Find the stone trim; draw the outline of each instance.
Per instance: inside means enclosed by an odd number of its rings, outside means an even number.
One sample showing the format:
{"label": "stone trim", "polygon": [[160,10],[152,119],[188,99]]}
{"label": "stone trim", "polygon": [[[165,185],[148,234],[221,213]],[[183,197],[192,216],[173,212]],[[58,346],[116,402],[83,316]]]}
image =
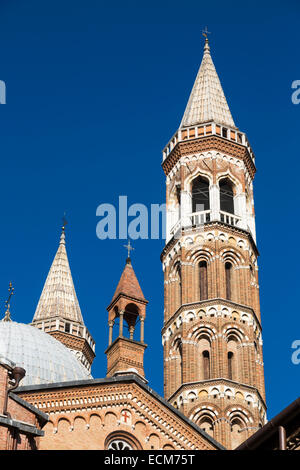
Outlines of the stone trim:
{"label": "stone trim", "polygon": [[258,396],[261,402],[264,406],[265,410],[267,409],[266,404],[259,391],[257,388],[247,384],[243,384],[229,379],[223,378],[213,378],[215,379],[211,379],[193,382],[185,383],[180,386],[168,399],[170,401],[175,399],[176,395],[181,394],[184,390],[188,389],[193,386],[198,385],[209,385],[211,382],[212,386],[213,386],[217,384],[226,385],[231,384],[238,387],[242,390],[246,390],[249,389],[256,393],[257,393]]}
{"label": "stone trim", "polygon": [[9,397],[22,406],[30,410],[31,411],[41,419],[42,421],[47,422],[49,421],[49,416],[45,413],[41,411],[37,408],[26,401],[14,393],[13,392],[9,392]]}
{"label": "stone trim", "polygon": [[0,424],[9,427],[16,428],[22,432],[28,434],[36,436],[44,436],[44,431],[40,430],[34,426],[29,424],[25,423],[12,419],[2,416],[0,416]]}
{"label": "stone trim", "polygon": [[227,299],[216,298],[214,299],[205,300],[201,301],[187,304],[182,304],[168,320],[161,330],[161,334],[164,334],[166,329],[175,321],[176,317],[186,310],[191,309],[200,308],[204,306],[213,306],[216,304],[223,304],[229,307],[233,307],[237,309],[242,309],[248,312],[253,315],[256,322],[260,328],[261,333],[262,329],[260,322],[257,317],[254,310],[251,307],[236,303]]}

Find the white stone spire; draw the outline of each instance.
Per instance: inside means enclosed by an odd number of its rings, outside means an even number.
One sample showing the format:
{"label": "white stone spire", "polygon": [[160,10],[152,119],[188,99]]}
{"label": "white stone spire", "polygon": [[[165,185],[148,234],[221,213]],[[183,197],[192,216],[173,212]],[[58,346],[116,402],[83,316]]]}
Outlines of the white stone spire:
{"label": "white stone spire", "polygon": [[63,226],[58,249],[49,272],[40,298],[34,315],[33,322],[44,320],[56,317],[60,317],[67,320],[84,324],[74,285],[66,251],[65,240],[65,231]]}
{"label": "white stone spire", "polygon": [[234,122],[225,97],[220,81],[210,54],[210,49],[207,37],[205,41],[203,60],[200,67],[191,93],[185,111],[180,127],[187,127],[211,121],[213,121],[219,124],[231,127],[235,127]]}

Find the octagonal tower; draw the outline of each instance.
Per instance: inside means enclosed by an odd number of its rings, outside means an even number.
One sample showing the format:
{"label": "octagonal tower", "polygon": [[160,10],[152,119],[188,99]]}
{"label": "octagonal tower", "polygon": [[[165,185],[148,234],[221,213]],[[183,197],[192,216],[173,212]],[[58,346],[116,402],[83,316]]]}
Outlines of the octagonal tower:
{"label": "octagonal tower", "polygon": [[260,316],[256,236],[253,194],[253,180],[255,173],[255,158],[246,136],[235,125],[211,56],[209,44],[206,37],[203,58],[180,126],[163,151],[163,167],[166,177],[166,203],[167,207],[166,244],[161,256],[164,273],[165,308],[162,335],[164,350],[164,390],[166,399],[227,448],[234,449],[266,422],[266,414],[261,326]]}

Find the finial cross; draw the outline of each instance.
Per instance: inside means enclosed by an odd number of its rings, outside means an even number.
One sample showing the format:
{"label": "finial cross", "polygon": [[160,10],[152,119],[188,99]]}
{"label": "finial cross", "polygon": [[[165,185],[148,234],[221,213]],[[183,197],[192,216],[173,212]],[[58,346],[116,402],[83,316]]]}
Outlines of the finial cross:
{"label": "finial cross", "polygon": [[207,30],[207,26],[206,25],[205,29],[202,30],[202,33],[205,38],[207,38],[207,34],[211,34],[212,33]]}
{"label": "finial cross", "polygon": [[63,224],[62,229],[64,232],[65,228],[65,227],[67,224],[68,223],[66,217],[66,212],[64,212],[64,215],[62,219]]}
{"label": "finial cross", "polygon": [[131,246],[130,242],[130,238],[128,241],[128,244],[123,246],[127,249],[128,253],[128,258],[130,258],[130,251],[134,250],[135,249]]}
{"label": "finial cross", "polygon": [[8,298],[5,302],[6,309],[7,308],[9,308],[10,304],[10,300],[12,296],[14,293],[14,289],[11,282],[9,284],[9,290],[8,288],[9,294]]}

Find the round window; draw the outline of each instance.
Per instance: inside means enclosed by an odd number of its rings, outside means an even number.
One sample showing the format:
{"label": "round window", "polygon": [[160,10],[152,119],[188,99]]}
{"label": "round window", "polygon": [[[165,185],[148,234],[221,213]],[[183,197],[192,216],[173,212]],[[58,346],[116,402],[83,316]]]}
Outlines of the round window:
{"label": "round window", "polygon": [[116,450],[120,451],[125,450],[133,450],[133,447],[124,440],[118,439],[113,439],[108,446],[108,450]]}

